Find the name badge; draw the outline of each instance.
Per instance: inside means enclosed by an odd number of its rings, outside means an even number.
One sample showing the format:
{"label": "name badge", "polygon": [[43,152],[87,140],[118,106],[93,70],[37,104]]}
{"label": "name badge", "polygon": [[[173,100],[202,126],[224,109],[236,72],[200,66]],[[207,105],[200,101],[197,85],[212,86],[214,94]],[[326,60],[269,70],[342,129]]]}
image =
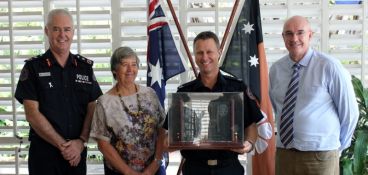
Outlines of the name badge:
{"label": "name badge", "polygon": [[40,72],[39,75],[39,77],[44,77],[51,76],[51,73],[49,72]]}

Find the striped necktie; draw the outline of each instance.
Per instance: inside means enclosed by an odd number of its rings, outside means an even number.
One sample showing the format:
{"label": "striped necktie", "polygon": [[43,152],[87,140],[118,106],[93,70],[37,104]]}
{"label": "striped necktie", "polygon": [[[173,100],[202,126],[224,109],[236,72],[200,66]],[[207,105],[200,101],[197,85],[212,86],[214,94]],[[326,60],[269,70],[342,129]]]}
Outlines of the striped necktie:
{"label": "striped necktie", "polygon": [[286,148],[293,140],[293,128],[294,110],[296,102],[299,80],[299,71],[301,67],[301,65],[297,63],[293,65],[293,72],[292,77],[288,86],[288,89],[285,96],[285,100],[284,100],[282,112],[280,124],[280,135],[281,141],[284,145]]}

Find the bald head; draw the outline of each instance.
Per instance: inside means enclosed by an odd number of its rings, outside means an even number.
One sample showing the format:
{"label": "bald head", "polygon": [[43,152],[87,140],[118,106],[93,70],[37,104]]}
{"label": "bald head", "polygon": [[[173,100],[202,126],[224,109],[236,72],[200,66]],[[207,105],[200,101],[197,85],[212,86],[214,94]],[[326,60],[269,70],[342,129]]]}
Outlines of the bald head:
{"label": "bald head", "polygon": [[289,55],[291,59],[295,62],[299,62],[305,55],[307,53],[310,46],[310,42],[312,37],[312,33],[311,28],[309,21],[305,18],[300,16],[294,16],[290,18],[285,22],[282,35],[284,40],[285,46],[289,52]]}
{"label": "bald head", "polygon": [[296,25],[303,26],[310,31],[311,31],[311,27],[309,22],[305,17],[299,16],[294,16],[290,18],[289,18],[285,23],[283,27],[283,32],[285,32],[285,28],[286,30],[289,25]]}

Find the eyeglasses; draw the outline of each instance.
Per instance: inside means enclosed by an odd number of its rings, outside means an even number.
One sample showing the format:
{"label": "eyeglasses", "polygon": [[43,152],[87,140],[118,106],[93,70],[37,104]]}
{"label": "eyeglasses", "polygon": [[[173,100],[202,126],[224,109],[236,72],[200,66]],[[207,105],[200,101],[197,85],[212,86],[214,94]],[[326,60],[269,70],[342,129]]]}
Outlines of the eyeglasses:
{"label": "eyeglasses", "polygon": [[287,31],[288,32],[283,32],[283,36],[286,38],[290,38],[294,37],[295,34],[297,37],[303,37],[306,32],[303,30],[299,30],[301,31],[298,31],[295,33]]}

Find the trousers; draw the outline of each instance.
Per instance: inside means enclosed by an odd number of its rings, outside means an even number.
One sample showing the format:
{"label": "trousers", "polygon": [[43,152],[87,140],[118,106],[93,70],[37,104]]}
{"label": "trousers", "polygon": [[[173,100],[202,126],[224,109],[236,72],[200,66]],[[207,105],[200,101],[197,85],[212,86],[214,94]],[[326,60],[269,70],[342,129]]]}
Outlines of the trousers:
{"label": "trousers", "polygon": [[52,145],[45,141],[40,138],[36,139],[32,139],[30,144],[29,153],[28,166],[29,174],[32,175],[86,175],[86,158],[87,152],[86,148],[82,153],[80,163],[75,167],[70,166],[69,162],[63,158],[59,150]]}
{"label": "trousers", "polygon": [[287,149],[277,148],[276,155],[276,175],[339,175],[339,154],[337,150],[327,151],[299,151],[295,149]]}
{"label": "trousers", "polygon": [[218,165],[208,165],[207,160],[202,160],[204,161],[198,160],[185,160],[182,171],[183,175],[235,175],[244,175],[244,167],[243,167],[238,159],[231,159],[227,160],[222,160],[224,161],[218,160]]}

